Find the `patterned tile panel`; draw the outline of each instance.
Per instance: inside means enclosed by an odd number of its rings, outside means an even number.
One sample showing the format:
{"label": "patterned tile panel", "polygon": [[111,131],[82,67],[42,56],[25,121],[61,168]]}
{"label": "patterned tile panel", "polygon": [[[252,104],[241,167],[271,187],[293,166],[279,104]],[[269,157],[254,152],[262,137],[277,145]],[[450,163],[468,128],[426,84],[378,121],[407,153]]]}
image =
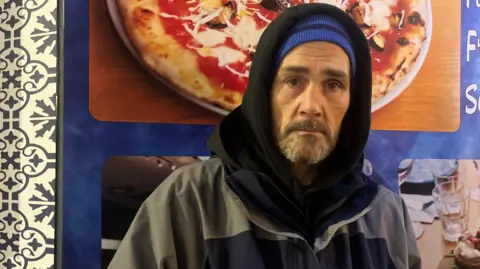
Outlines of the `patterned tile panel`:
{"label": "patterned tile panel", "polygon": [[56,26],[57,2],[52,0],[0,0],[0,269],[50,269],[54,269],[55,175],[55,142],[56,108],[57,96],[56,91],[57,31]]}

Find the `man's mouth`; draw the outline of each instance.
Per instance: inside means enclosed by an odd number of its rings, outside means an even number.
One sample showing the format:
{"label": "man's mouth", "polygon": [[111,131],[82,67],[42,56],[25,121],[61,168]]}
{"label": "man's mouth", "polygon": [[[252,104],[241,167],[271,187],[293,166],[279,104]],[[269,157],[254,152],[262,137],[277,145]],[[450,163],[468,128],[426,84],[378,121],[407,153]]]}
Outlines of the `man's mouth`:
{"label": "man's mouth", "polygon": [[299,130],[296,132],[307,134],[323,135],[323,132],[315,130]]}

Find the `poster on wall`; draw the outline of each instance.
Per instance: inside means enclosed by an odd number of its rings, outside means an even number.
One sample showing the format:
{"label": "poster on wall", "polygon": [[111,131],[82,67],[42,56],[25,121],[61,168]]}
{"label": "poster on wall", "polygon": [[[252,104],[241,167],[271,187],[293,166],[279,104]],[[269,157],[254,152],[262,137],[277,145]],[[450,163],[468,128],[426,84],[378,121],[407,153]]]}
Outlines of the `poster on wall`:
{"label": "poster on wall", "polygon": [[[187,1],[181,3],[164,0],[151,8],[148,0],[138,2],[109,0],[90,6],[90,34],[89,105],[91,116],[100,121],[145,122],[195,124],[216,124],[226,114],[239,105],[248,81],[249,66],[255,53],[255,47],[262,32],[269,22],[279,14],[273,0],[244,2],[244,8],[227,1],[208,1],[209,8],[199,8],[199,1]],[[392,5],[387,1],[374,1],[367,3],[360,1],[322,1],[327,2],[343,2],[339,6],[353,16],[370,41],[373,61],[372,125],[375,130],[435,131],[455,132],[460,122],[460,96],[458,90],[460,83],[460,42],[451,42],[460,38],[460,5],[452,5],[445,1],[415,0],[401,0]],[[156,19],[151,19],[136,13],[136,8],[144,9]],[[386,9],[389,14],[382,19],[378,19]],[[145,20],[145,26],[134,24],[140,20]],[[365,9],[371,9],[371,15],[365,14]],[[291,1],[291,6],[304,1]],[[229,16],[229,20],[223,21],[223,15]]]}
{"label": "poster on wall", "polygon": [[[256,44],[264,28],[286,7],[311,1],[269,1],[187,0],[183,1],[121,0],[83,1],[73,0],[66,3],[63,146],[63,238],[62,251],[64,268],[105,268],[142,202],[173,170],[190,163],[200,161],[210,155],[204,143],[217,123],[241,102]],[[393,191],[401,193],[409,207],[425,268],[440,268],[455,259],[452,246],[444,237],[442,225],[446,220],[434,199],[439,167],[449,167],[457,172],[444,172],[444,176],[457,173],[463,182],[469,182],[469,212],[476,208],[470,196],[478,184],[475,174],[480,156],[480,104],[480,32],[480,3],[470,0],[456,2],[440,0],[319,0],[337,6],[349,14],[362,29],[369,42],[373,68],[372,129],[365,155],[364,173]],[[478,217],[470,215],[468,230],[476,232],[470,222]],[[437,247],[431,256],[427,255],[430,245]]]}

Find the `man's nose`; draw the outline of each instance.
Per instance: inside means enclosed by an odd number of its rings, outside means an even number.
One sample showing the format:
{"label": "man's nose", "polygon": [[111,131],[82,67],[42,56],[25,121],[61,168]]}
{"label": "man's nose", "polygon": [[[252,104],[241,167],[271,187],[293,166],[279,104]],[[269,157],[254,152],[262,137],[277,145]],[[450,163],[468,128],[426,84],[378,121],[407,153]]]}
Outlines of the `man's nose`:
{"label": "man's nose", "polygon": [[299,111],[300,115],[310,117],[321,117],[323,112],[322,111],[323,95],[322,97],[321,89],[318,89],[318,87],[310,87],[304,91],[300,97]]}

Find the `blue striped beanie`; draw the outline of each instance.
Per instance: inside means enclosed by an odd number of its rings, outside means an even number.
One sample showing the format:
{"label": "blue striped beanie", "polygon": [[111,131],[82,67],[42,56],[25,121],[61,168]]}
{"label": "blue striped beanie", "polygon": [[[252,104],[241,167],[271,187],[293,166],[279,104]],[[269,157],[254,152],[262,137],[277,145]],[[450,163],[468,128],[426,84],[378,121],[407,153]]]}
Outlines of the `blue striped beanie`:
{"label": "blue striped beanie", "polygon": [[332,43],[342,48],[349,57],[351,69],[351,76],[354,77],[356,64],[351,41],[344,27],[335,19],[327,15],[321,15],[316,15],[310,16],[296,23],[283,43],[277,52],[275,66],[278,69],[284,57],[295,47],[305,43],[317,41],[324,41]]}

